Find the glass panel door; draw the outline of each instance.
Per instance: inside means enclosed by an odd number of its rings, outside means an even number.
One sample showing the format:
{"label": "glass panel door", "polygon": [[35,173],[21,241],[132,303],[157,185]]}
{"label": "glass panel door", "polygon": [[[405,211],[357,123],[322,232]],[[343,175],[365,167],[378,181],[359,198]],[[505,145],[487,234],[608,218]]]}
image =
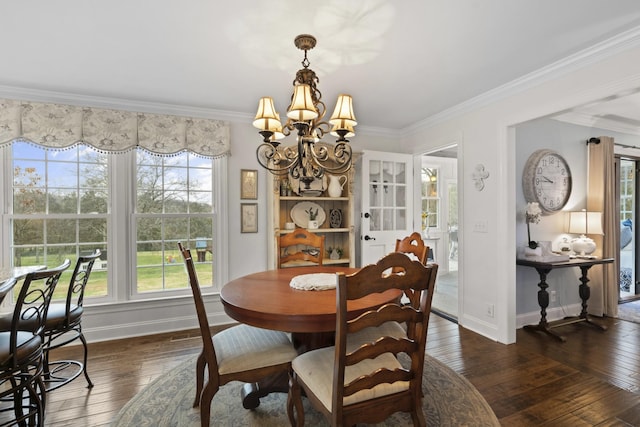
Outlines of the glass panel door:
{"label": "glass panel door", "polygon": [[640,292],[640,287],[637,280],[638,262],[636,255],[636,245],[637,223],[635,220],[635,214],[638,209],[638,201],[636,195],[638,191],[638,161],[630,159],[619,159],[619,199],[620,233],[619,239],[620,243],[619,254],[619,300],[622,301],[633,299],[637,299]]}

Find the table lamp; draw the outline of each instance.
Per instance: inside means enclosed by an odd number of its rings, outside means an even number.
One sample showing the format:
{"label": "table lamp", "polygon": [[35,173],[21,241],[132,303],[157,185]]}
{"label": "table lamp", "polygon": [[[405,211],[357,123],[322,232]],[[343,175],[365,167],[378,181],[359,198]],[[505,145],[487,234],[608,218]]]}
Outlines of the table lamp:
{"label": "table lamp", "polygon": [[582,257],[587,257],[591,258],[590,254],[594,252],[596,248],[596,243],[586,235],[590,234],[596,234],[603,235],[602,224],[602,216],[601,212],[589,212],[583,210],[580,212],[570,212],[569,225],[569,233],[581,234],[579,237],[571,241],[571,248],[573,252]]}

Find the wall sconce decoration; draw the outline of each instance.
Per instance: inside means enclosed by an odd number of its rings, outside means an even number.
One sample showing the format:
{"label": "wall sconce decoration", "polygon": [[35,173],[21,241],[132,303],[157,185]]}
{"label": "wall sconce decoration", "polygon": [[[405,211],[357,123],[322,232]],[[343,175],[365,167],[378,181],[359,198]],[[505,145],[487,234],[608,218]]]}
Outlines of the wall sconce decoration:
{"label": "wall sconce decoration", "polygon": [[485,185],[484,180],[489,177],[489,172],[485,170],[484,164],[477,164],[474,171],[472,174],[472,177],[476,190],[481,191],[483,190]]}

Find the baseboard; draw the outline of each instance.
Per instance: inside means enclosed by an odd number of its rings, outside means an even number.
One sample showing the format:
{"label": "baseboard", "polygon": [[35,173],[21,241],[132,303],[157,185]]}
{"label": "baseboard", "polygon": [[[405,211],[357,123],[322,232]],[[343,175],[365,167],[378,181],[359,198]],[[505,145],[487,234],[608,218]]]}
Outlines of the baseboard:
{"label": "baseboard", "polygon": [[[550,322],[562,319],[568,316],[575,316],[579,314],[582,308],[580,303],[576,303],[568,306],[560,307],[547,308],[546,312],[547,316],[547,321]],[[526,325],[538,324],[540,320],[540,311],[538,311],[521,314],[516,316],[516,327],[519,329]]]}

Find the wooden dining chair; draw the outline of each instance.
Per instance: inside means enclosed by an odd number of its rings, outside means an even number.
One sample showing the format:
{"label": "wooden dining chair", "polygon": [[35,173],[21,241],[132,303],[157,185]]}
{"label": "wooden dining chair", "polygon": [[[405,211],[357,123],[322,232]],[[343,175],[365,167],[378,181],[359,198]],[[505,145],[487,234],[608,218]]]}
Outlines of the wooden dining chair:
{"label": "wooden dining chair", "polygon": [[[86,368],[88,354],[87,343],[82,330],[81,322],[84,309],[83,304],[85,290],[95,262],[101,255],[101,251],[97,248],[91,255],[78,256],[67,290],[65,302],[55,302],[50,304],[44,330],[45,341],[44,346],[44,379],[48,391],[54,390],[70,382],[83,373],[88,384],[88,388],[92,388],[93,384],[89,377]],[[51,362],[50,357],[50,351],[66,345],[78,339],[82,342],[84,353],[83,361],[73,360],[58,360]]]}
{"label": "wooden dining chair", "polygon": [[[279,242],[278,259],[278,267],[281,268],[286,266],[285,264],[300,266],[302,262],[312,263],[312,265],[323,265],[325,236],[312,233],[303,228],[296,228],[290,233],[280,236]],[[296,252],[289,252],[291,250]]]}
{"label": "wooden dining chair", "polygon": [[[203,344],[203,348],[197,359],[196,366],[196,394],[193,407],[200,407],[201,427],[209,426],[211,402],[219,387],[231,381],[240,381],[248,383],[255,383],[268,377],[287,373],[290,369],[290,363],[297,353],[287,335],[283,332],[258,328],[243,324],[231,327],[217,333],[212,337],[194,263],[189,249],[184,248],[182,244],[177,243],[183,257],[194,299]],[[208,375],[205,384],[205,368]],[[257,400],[251,408],[258,406]]]}
{"label": "wooden dining chair", "polygon": [[426,265],[429,251],[429,247],[425,245],[425,244],[419,232],[413,232],[412,234],[402,239],[397,239],[395,249],[396,252],[401,252],[407,254],[412,254],[422,263]]}
{"label": "wooden dining chair", "polygon": [[46,406],[46,390],[42,377],[44,361],[43,342],[43,333],[50,302],[61,274],[70,266],[68,259],[56,268],[32,272],[26,275],[15,302],[14,312],[0,319],[0,401],[13,403],[10,405],[0,405],[0,412],[13,411],[15,418],[11,424],[35,426],[43,426]]}
{"label": "wooden dining chair", "polygon": [[[337,274],[337,313],[335,346],[305,352],[293,360],[287,408],[288,416],[292,426],[304,426],[304,412],[302,404],[302,390],[314,407],[324,414],[333,426],[351,426],[357,423],[380,423],[397,411],[410,412],[414,425],[422,426],[426,425],[422,407],[422,382],[426,340],[431,304],[438,266],[434,263],[427,266],[400,253],[394,252],[384,257],[375,264],[369,265],[351,275]],[[354,319],[348,319],[347,305],[370,294],[382,292],[391,288],[401,289],[410,296],[410,304],[388,303],[376,310],[369,310]],[[381,335],[378,326],[390,321],[408,324],[407,334],[401,338]],[[368,341],[356,344],[348,339],[350,335],[358,332],[370,334]],[[397,357],[403,353],[407,360]],[[390,270],[397,272],[385,274]]]}

